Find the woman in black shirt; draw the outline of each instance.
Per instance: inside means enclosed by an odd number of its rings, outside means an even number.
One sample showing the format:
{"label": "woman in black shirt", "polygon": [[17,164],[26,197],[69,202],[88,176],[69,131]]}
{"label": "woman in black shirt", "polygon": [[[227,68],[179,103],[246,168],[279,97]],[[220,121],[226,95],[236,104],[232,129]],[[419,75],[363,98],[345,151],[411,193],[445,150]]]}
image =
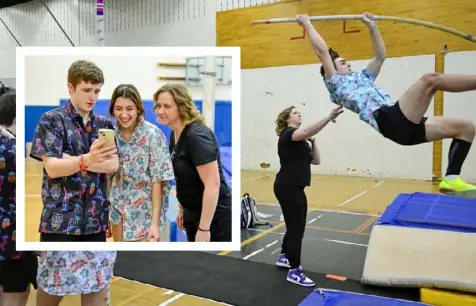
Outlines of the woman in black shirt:
{"label": "woman in black shirt", "polygon": [[213,131],[205,123],[205,119],[197,109],[186,87],[180,84],[165,84],[154,95],[155,106],[154,110],[157,114],[161,123],[169,126],[172,130],[170,141],[170,150],[176,181],[176,189],[179,202],[179,211],[177,217],[177,224],[179,228],[186,231],[188,241],[205,242],[214,241],[231,242],[232,238],[231,231],[232,224],[231,197],[231,189],[227,184],[222,169],[219,146]]}
{"label": "woman in black shirt", "polygon": [[305,230],[308,205],[304,188],[310,186],[311,176],[310,164],[320,165],[320,155],[312,137],[324,128],[330,122],[336,119],[342,112],[342,107],[336,108],[325,118],[315,123],[301,128],[302,120],[301,113],[293,105],[283,110],[277,117],[275,131],[279,137],[278,144],[278,153],[280,160],[280,169],[276,176],[274,187],[274,193],[280,204],[287,229],[283,240],[281,253],[278,257],[276,265],[290,269],[287,275],[287,281],[304,286],[315,286],[314,282],[304,275],[301,265],[301,257],[302,241]]}

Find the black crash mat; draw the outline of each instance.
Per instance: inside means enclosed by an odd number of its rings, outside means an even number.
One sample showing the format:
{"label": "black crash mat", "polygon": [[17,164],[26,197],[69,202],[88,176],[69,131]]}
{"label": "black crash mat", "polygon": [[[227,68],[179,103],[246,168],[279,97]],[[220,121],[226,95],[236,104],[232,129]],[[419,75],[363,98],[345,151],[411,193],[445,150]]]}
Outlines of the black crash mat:
{"label": "black crash mat", "polygon": [[[168,251],[156,252],[148,251],[138,252],[120,251],[118,255],[113,275],[144,283],[237,306],[253,306],[257,305],[290,306],[297,305],[316,288],[306,288],[292,284],[286,281],[286,269],[282,269],[272,265],[223,256],[202,252],[176,252]],[[326,278],[324,274],[307,272],[308,276],[316,282],[317,287],[410,300],[419,301],[419,289],[387,288],[366,286],[355,280],[340,281]]]}

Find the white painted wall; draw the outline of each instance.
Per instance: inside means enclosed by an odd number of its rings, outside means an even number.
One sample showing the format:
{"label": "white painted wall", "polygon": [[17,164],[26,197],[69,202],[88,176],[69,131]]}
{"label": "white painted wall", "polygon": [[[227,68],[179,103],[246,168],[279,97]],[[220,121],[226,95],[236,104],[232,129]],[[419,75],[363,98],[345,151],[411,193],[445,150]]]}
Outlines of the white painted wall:
{"label": "white painted wall", "polygon": [[[444,93],[444,112],[445,116],[452,117],[469,119],[476,123],[476,91],[461,93]],[[467,52],[458,52],[446,54],[445,65],[445,73],[456,74],[468,74],[475,75],[476,69],[476,51],[469,51]],[[474,144],[467,158],[462,170],[462,176],[470,182],[476,182],[476,149]],[[442,165],[444,173],[448,164],[448,160],[447,158],[451,140],[445,140],[443,143],[443,161]]]}
{"label": "white painted wall", "polygon": [[[287,106],[305,104],[302,108],[304,124],[309,124],[326,116],[335,106],[330,100],[319,71],[320,64],[308,65],[242,70],[242,94],[241,98],[242,108],[242,169],[258,170],[263,162],[272,164],[269,170],[279,170],[279,159],[277,153],[277,137],[274,132],[276,115]],[[328,125],[316,138],[322,154],[322,165],[311,168],[314,174],[350,175],[361,176],[401,178],[430,180],[432,176],[432,144],[425,144],[413,147],[403,147],[383,138],[369,126],[359,120],[358,116],[348,111],[339,117],[337,123]],[[387,91],[396,102],[400,95],[424,74],[435,70],[435,60],[433,55],[400,58],[387,59],[376,84]],[[351,63],[354,70],[362,70],[369,61],[356,61]],[[433,102],[426,114],[433,116]]]}
{"label": "white painted wall", "polygon": [[[79,59],[94,61],[103,71],[105,76],[105,83],[100,94],[100,99],[110,99],[114,88],[120,84],[129,83],[137,87],[143,99],[151,99],[155,91],[167,81],[158,81],[157,76],[184,76],[186,68],[169,68],[157,67],[158,62],[185,62],[185,58],[180,56],[131,57],[117,56],[109,56],[81,57],[64,55],[66,56],[27,56],[25,60],[25,93],[26,105],[32,106],[37,105],[59,105],[59,99],[69,97],[67,89],[67,71],[72,62]],[[231,86],[216,86],[216,100],[232,100]],[[190,87],[189,89],[194,99],[203,99],[204,93],[203,87]],[[190,57],[197,56],[191,53]],[[44,76],[47,71],[47,77]]]}

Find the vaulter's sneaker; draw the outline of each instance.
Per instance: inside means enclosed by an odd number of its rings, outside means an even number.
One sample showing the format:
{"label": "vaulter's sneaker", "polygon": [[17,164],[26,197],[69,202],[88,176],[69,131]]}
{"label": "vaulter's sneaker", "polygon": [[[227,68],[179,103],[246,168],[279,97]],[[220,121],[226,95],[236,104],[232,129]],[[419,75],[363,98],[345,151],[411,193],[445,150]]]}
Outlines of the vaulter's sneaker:
{"label": "vaulter's sneaker", "polygon": [[302,267],[298,267],[298,268],[289,270],[287,276],[287,281],[291,282],[292,283],[306,287],[312,287],[316,284],[303,273]]}
{"label": "vaulter's sneaker", "polygon": [[476,191],[476,186],[467,183],[463,181],[460,177],[456,177],[452,178],[444,177],[446,178],[443,178],[439,185],[439,188],[440,192],[447,194],[453,194],[459,192],[472,191]]}
{"label": "vaulter's sneaker", "polygon": [[289,261],[286,256],[285,254],[279,254],[277,258],[276,265],[282,267],[286,268],[290,268],[291,267]]}

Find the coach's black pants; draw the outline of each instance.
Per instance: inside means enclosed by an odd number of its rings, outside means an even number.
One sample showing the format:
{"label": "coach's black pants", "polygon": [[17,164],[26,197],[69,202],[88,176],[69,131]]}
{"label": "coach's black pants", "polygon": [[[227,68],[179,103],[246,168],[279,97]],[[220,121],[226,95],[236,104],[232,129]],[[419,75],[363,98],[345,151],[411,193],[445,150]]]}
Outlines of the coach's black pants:
{"label": "coach's black pants", "polygon": [[301,264],[301,258],[302,242],[305,230],[308,205],[306,195],[303,187],[292,186],[276,183],[274,185],[274,193],[280,204],[284,218],[286,227],[286,231],[282,245],[282,253],[285,254],[290,263],[292,269],[299,267]]}
{"label": "coach's black pants", "polygon": [[[227,210],[216,211],[210,226],[210,242],[232,242],[232,213],[231,209],[225,209]],[[185,211],[183,218],[183,226],[186,232],[188,242],[194,242],[198,229],[200,221],[201,216],[201,212],[189,212]],[[230,205],[231,208],[231,202]]]}

